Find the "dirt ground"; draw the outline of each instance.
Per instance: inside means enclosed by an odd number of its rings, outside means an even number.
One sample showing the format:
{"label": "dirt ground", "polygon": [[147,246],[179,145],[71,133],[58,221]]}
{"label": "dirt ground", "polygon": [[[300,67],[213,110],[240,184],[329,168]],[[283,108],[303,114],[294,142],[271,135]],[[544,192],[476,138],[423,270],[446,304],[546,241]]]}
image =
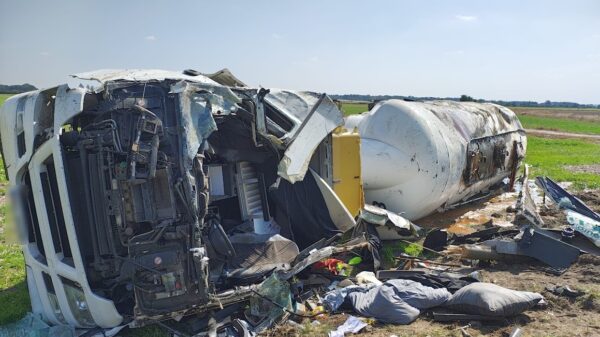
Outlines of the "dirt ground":
{"label": "dirt ground", "polygon": [[574,133],[559,131],[552,130],[532,129],[526,129],[527,134],[541,137],[550,138],[557,138],[561,139],[566,138],[570,138],[583,139],[595,141],[600,141],[600,135],[593,135]]}
{"label": "dirt ground", "polygon": [[600,121],[600,110],[596,109],[579,109],[557,108],[538,108],[516,107],[511,107],[509,108],[519,114],[536,116],[543,117],[550,117],[571,119],[575,120],[592,121]]}
{"label": "dirt ground", "polygon": [[[520,262],[516,261],[492,263],[479,269],[484,281],[494,283],[511,289],[538,292],[542,294],[547,302],[546,308],[536,308],[501,322],[490,323],[478,322],[440,323],[433,321],[423,313],[416,321],[409,325],[382,325],[369,320],[370,325],[357,335],[382,337],[401,336],[483,336],[508,337],[515,328],[520,327],[523,331],[522,336],[600,336],[600,257],[589,255],[581,255],[578,261],[560,276],[548,273],[543,265],[534,261]],[[465,234],[482,228],[497,225],[508,226],[515,214],[510,210],[516,198],[516,192],[494,195],[480,202],[429,217],[416,222],[423,227],[445,227],[458,234]],[[352,312],[348,312],[305,321],[299,325],[284,324],[263,334],[267,336],[323,336],[343,323]],[[540,209],[543,220],[549,228],[562,228],[567,222],[563,212],[541,205]],[[582,296],[575,299],[555,295],[544,289],[558,285],[568,285],[573,289],[585,292]],[[584,191],[576,195],[594,210],[600,211],[600,191]],[[468,334],[462,334],[460,327]],[[538,196],[539,205],[542,198]]]}

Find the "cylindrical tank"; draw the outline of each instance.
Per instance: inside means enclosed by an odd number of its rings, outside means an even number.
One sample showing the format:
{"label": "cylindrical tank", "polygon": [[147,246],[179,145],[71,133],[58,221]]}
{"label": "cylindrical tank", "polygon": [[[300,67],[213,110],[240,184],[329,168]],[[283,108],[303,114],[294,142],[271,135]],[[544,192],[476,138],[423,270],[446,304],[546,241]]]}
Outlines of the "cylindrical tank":
{"label": "cylindrical tank", "polygon": [[366,203],[383,203],[388,210],[401,213],[410,220],[418,219],[439,209],[451,206],[487,189],[510,175],[512,169],[518,165],[524,156],[526,145],[525,133],[516,115],[507,108],[489,103],[442,101],[417,102],[398,100],[389,100],[378,103],[370,112],[347,117],[345,127],[349,129],[357,128],[361,137],[361,167]]}

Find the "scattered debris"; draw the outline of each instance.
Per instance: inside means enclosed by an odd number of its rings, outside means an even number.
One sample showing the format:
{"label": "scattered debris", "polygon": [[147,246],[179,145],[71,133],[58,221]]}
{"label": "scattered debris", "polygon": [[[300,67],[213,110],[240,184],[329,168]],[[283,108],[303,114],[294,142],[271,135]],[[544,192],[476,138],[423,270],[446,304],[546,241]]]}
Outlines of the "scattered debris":
{"label": "scattered debris", "polygon": [[567,209],[580,214],[596,221],[600,221],[600,215],[592,210],[579,199],[568,192],[550,178],[546,177],[537,177],[536,181],[549,197],[561,208]]}
{"label": "scattered debris", "polygon": [[[546,303],[539,293],[513,290],[490,283],[482,269],[520,261],[532,268],[538,260],[557,273],[564,272],[583,254],[597,255],[600,251],[600,215],[548,178],[538,178],[538,183],[556,205],[567,211],[559,229],[547,227],[537,194],[528,177],[528,166],[519,182],[516,176],[526,149],[526,137],[512,111],[492,105],[439,102],[382,102],[371,113],[344,119],[333,101],[325,94],[248,87],[227,70],[207,75],[187,69],[183,74],[159,71],[100,71],[77,76],[101,82],[95,89],[57,87],[21,95],[9,100],[0,117],[17,126],[2,133],[9,177],[17,199],[19,219],[27,244],[23,246],[34,313],[26,318],[32,322],[38,314],[55,328],[82,329],[109,336],[125,325],[133,328],[155,323],[176,336],[254,336],[283,323],[294,330],[306,326],[331,330],[319,321],[339,312],[353,314],[328,335],[337,337],[362,331],[371,323],[412,324],[423,312],[439,322],[468,321],[468,325],[452,329],[470,337],[469,329],[486,320],[497,324]],[[397,143],[401,129],[373,134],[390,113],[412,116],[407,123],[427,131],[424,138],[444,145],[453,164],[437,162],[437,153],[419,151],[420,143]],[[456,212],[459,206],[471,207],[444,226],[425,233],[422,216],[435,211]],[[585,294],[566,285],[547,287],[548,292],[573,299]],[[450,111],[464,111],[465,125]],[[426,114],[436,123],[418,124]],[[23,127],[23,120],[33,121],[33,128]],[[519,336],[523,330],[518,327],[510,335]],[[507,215],[509,202],[516,216]],[[485,212],[473,206],[485,204]],[[426,129],[434,124],[441,131]]]}
{"label": "scattered debris", "polygon": [[444,322],[467,321],[503,321],[506,319],[503,317],[488,316],[473,314],[450,313],[436,312],[432,312],[432,316],[435,321]]}
{"label": "scattered debris", "polygon": [[328,337],[344,337],[346,333],[352,333],[354,334],[359,332],[369,324],[364,322],[358,318],[354,316],[349,316],[347,320],[345,321],[343,325],[339,326],[336,330],[330,332]]}
{"label": "scattered debris", "polygon": [[568,223],[572,226],[571,229],[580,233],[589,239],[598,247],[600,247],[600,222],[584,215],[573,211],[567,211],[567,219]]}
{"label": "scattered debris", "polygon": [[521,180],[521,189],[519,194],[517,203],[515,207],[516,211],[516,221],[526,221],[535,226],[541,227],[544,225],[543,221],[541,217],[537,211],[536,205],[530,193],[529,180],[528,181],[529,173],[529,169],[528,165],[524,165],[524,171],[523,176]]}
{"label": "scattered debris", "polygon": [[509,238],[493,239],[481,242],[480,244],[470,244],[459,246],[449,246],[448,253],[455,254],[459,254],[464,258],[478,260],[508,260],[512,259],[514,255],[531,257],[547,264],[553,268],[559,273],[563,271],[576,261],[581,252],[580,249],[567,243],[548,235],[542,231],[534,229],[533,227],[525,227],[513,238]]}
{"label": "scattered debris", "polygon": [[511,333],[509,337],[521,337],[523,333],[523,331],[520,327],[516,327]]}
{"label": "scattered debris", "polygon": [[575,290],[572,289],[567,285],[563,286],[552,286],[546,287],[546,290],[558,296],[563,296],[572,298],[576,298],[583,295],[585,293]]}

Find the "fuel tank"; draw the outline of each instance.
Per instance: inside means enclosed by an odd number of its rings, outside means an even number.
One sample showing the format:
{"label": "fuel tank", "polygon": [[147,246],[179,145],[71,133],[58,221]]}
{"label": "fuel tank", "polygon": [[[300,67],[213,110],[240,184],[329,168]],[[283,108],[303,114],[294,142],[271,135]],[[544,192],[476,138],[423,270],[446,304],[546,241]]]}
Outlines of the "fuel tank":
{"label": "fuel tank", "polygon": [[416,220],[438,210],[446,209],[492,187],[506,178],[520,165],[526,150],[526,135],[515,113],[508,108],[489,103],[442,101],[419,102],[398,100],[388,100],[377,103],[369,112],[347,117],[345,127],[349,129],[357,128],[361,138],[361,168],[366,203],[379,203],[389,210],[400,213],[410,220]]}

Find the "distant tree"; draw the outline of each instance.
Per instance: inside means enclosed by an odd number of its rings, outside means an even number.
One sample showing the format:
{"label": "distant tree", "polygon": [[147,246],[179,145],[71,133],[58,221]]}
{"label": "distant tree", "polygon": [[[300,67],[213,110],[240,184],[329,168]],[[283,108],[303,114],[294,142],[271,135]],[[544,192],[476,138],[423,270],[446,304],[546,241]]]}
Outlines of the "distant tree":
{"label": "distant tree", "polygon": [[475,101],[471,96],[465,95],[464,94],[460,96],[459,101],[464,102],[471,102]]}
{"label": "distant tree", "polygon": [[0,93],[5,94],[16,94],[34,90],[38,89],[34,86],[26,83],[27,84],[17,85],[1,85],[0,83]]}
{"label": "distant tree", "polygon": [[361,101],[370,102],[391,99],[402,99],[412,101],[448,100],[455,101],[464,101],[489,102],[505,106],[518,107],[552,107],[575,108],[595,108],[600,109],[600,104],[580,104],[572,102],[553,102],[547,99],[545,102],[527,101],[512,101],[475,99],[467,95],[463,95],[459,97],[440,97],[416,96],[410,95],[406,96],[398,95],[376,95],[354,94],[346,94],[342,95],[330,95],[330,97],[340,100]]}

